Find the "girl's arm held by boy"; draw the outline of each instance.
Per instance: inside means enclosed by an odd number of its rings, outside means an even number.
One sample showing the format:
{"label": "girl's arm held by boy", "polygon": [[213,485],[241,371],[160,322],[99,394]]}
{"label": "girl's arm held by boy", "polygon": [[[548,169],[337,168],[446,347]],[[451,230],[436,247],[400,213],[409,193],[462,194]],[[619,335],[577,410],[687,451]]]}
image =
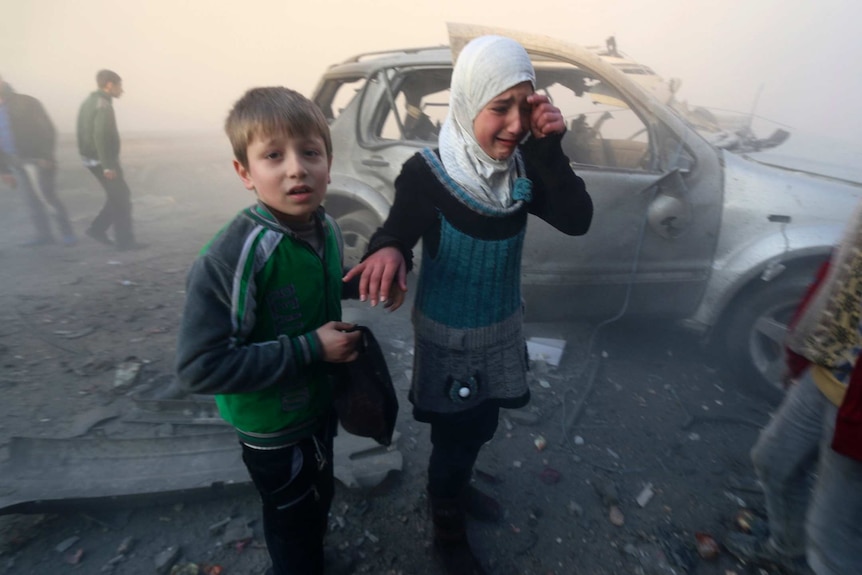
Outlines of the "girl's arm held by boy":
{"label": "girl's arm held by boy", "polygon": [[[378,301],[386,303],[391,294],[395,299],[385,307],[393,311],[403,303],[404,294],[407,290],[406,277],[407,270],[402,253],[397,248],[389,246],[382,248],[370,255],[367,259],[351,269],[344,277],[344,281],[349,281],[358,274],[361,274],[359,286],[360,302],[370,298],[371,306],[376,306]],[[395,290],[390,289],[394,286]]]}

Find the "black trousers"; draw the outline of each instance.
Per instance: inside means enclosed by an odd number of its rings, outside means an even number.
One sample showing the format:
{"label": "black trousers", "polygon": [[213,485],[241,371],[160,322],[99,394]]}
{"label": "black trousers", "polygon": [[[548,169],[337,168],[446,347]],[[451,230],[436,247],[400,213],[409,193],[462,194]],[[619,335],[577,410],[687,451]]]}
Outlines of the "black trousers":
{"label": "black trousers", "polygon": [[470,481],[474,465],[481,447],[492,438],[498,426],[499,409],[496,405],[484,404],[470,410],[454,414],[436,414],[431,421],[431,435],[432,449],[428,470],[428,490],[431,497],[448,499],[457,497]]}
{"label": "black trousers", "polygon": [[273,575],[318,575],[324,573],[323,541],[328,525],[328,515],[334,494],[333,457],[333,429],[328,426],[315,436],[305,439],[294,445],[273,450],[259,450],[243,445],[243,460],[261,497],[263,514],[263,528],[268,551],[273,564]]}
{"label": "black trousers", "polygon": [[117,168],[115,178],[110,180],[103,175],[103,166],[95,166],[87,168],[97,179],[106,193],[106,201],[99,213],[90,225],[90,229],[100,235],[105,234],[109,228],[113,227],[114,240],[119,248],[129,247],[134,244],[134,235],[132,225],[132,207],[130,190],[126,182],[121,168]]}

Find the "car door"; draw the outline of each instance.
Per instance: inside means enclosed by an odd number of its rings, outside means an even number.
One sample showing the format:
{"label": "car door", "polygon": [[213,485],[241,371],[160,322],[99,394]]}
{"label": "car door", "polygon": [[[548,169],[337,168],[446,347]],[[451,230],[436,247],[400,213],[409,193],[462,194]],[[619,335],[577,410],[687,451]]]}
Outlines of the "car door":
{"label": "car door", "polygon": [[607,316],[624,309],[630,313],[681,316],[691,313],[702,295],[711,267],[721,215],[722,185],[717,153],[683,123],[677,116],[619,72],[583,48],[546,38],[497,29],[449,24],[450,42],[455,54],[471,37],[494,33],[515,38],[528,50],[536,68],[537,91],[546,93],[561,111],[569,126],[562,145],[576,173],[583,178],[594,204],[594,217],[588,234],[578,237],[567,237],[537,218],[530,218],[522,266],[528,317],[539,319],[592,315]]}

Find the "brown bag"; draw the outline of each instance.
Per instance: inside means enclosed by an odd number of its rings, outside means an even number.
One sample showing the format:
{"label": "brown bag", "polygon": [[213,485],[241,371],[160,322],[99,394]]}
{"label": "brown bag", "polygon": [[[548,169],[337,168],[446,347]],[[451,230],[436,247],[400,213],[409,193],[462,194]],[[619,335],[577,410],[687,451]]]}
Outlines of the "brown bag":
{"label": "brown bag", "polygon": [[342,426],[348,432],[358,436],[373,438],[382,445],[386,446],[390,445],[398,412],[398,401],[383,353],[374,335],[367,327],[358,325],[354,329],[363,333],[358,347],[359,357],[352,362],[341,364],[343,370],[335,389],[334,405]]}

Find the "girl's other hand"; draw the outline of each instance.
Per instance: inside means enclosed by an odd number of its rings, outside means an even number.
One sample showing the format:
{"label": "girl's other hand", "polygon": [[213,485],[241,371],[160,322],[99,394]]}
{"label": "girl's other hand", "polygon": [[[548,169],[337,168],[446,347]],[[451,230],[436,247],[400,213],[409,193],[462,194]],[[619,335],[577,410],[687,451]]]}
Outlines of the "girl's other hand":
{"label": "girl's other hand", "polygon": [[[398,291],[407,292],[406,278],[407,268],[402,254],[396,247],[384,247],[370,255],[367,259],[350,270],[342,280],[346,282],[360,274],[359,290],[360,302],[369,299],[372,306],[376,306],[378,301],[387,302],[392,286],[397,286],[398,290],[393,295],[399,297]],[[402,293],[399,299],[388,306],[393,312],[404,300]]]}
{"label": "girl's other hand", "polygon": [[565,121],[560,110],[552,104],[547,96],[543,94],[534,93],[527,98],[527,102],[532,106],[530,121],[530,127],[533,138],[542,138],[552,134],[559,134],[564,132],[566,128]]}

